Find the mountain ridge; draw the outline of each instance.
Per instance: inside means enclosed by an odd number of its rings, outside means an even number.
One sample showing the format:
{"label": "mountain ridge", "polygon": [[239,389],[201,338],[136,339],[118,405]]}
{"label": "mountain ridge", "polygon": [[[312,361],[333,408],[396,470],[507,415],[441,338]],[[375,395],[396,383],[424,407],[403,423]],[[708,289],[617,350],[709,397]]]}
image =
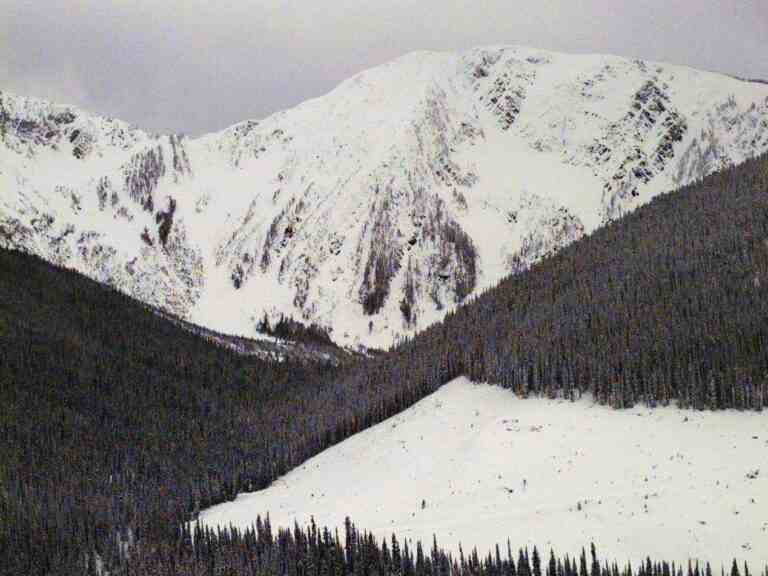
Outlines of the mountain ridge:
{"label": "mountain ridge", "polygon": [[662,193],[768,150],[768,87],[690,68],[602,55],[574,56],[520,47],[485,47],[459,53],[417,52],[355,75],[324,95],[260,120],[248,120],[200,138],[150,134],[122,122],[90,116],[70,107],[0,94],[0,245],[24,250],[71,267],[155,306],[218,331],[253,336],[264,313],[273,319],[283,315],[328,328],[336,343],[384,347],[431,324],[464,300]]}

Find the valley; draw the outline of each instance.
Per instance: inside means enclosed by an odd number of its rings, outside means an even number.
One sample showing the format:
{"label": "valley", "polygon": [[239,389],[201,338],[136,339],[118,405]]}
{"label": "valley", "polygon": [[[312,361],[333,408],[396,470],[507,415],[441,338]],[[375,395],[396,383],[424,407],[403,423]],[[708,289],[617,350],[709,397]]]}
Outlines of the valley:
{"label": "valley", "polygon": [[162,134],[52,101],[0,91],[0,542],[0,574],[116,576],[685,576],[768,574],[768,137],[768,84],[676,65],[600,54],[573,55],[512,45],[493,45],[450,52],[416,51],[355,74],[326,93],[292,108],[203,135]]}

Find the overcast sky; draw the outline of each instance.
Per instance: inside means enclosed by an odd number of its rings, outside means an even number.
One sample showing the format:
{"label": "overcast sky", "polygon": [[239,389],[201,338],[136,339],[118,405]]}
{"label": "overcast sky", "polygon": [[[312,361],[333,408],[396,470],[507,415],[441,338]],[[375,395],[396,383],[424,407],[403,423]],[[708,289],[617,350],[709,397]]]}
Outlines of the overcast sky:
{"label": "overcast sky", "polygon": [[219,129],[241,120],[260,117],[324,93],[350,75],[415,49],[456,50],[487,44],[518,44],[573,53],[597,52],[678,63],[742,76],[768,78],[768,0],[399,0],[25,0],[0,0],[0,88],[74,104],[100,114],[121,118],[149,130],[196,134]]}

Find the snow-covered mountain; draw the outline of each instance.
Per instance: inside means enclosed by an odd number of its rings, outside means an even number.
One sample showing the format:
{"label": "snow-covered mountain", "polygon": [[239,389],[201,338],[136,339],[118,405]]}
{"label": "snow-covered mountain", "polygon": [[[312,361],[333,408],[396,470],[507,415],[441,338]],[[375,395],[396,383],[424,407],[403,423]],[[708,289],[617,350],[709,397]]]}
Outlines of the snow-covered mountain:
{"label": "snow-covered mountain", "polygon": [[660,194],[768,149],[768,85],[677,66],[605,56],[574,56],[518,47],[491,47],[460,53],[414,53],[350,78],[328,94],[262,120],[251,120],[200,138],[148,134],[119,121],[89,115],[74,108],[0,92],[0,246],[18,247],[72,268],[194,322],[224,332],[253,335],[259,320],[284,314],[329,328],[337,343],[384,346],[437,320],[465,298]]}

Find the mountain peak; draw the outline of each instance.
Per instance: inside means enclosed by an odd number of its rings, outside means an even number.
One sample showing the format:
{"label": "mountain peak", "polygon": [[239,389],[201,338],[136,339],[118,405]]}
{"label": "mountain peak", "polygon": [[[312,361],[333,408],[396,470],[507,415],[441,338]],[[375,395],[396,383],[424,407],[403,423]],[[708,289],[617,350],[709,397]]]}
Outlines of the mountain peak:
{"label": "mountain peak", "polygon": [[337,343],[383,346],[430,324],[472,295],[660,194],[768,150],[768,86],[678,66],[600,55],[570,55],[517,46],[490,46],[459,52],[414,52],[351,77],[325,95],[259,120],[249,120],[197,139],[148,135],[125,124],[36,100],[0,94],[0,245],[20,248],[74,268],[158,306],[219,331],[252,335],[262,317],[284,315],[329,328]]}

